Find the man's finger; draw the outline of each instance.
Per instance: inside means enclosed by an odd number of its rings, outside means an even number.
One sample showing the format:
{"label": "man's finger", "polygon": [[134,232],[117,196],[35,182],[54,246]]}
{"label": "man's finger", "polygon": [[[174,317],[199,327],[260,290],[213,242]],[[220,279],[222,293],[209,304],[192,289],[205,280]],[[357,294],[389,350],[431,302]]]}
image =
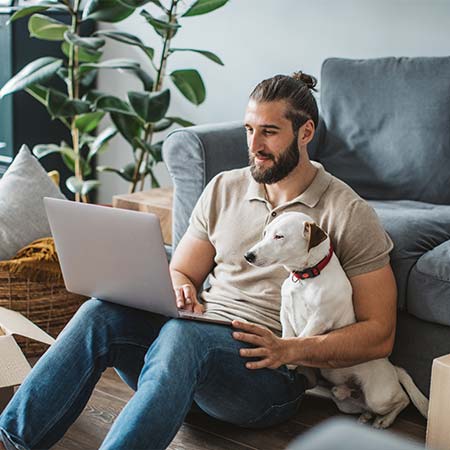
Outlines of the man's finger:
{"label": "man's finger", "polygon": [[249,343],[256,345],[261,346],[263,342],[261,337],[257,335],[240,332],[233,332],[233,337],[237,340]]}
{"label": "man's finger", "polygon": [[177,305],[178,308],[183,308],[184,306],[184,301],[183,290],[180,288],[175,288],[175,292]]}
{"label": "man's finger", "polygon": [[256,361],[248,362],[245,364],[247,369],[259,369],[269,367],[271,364],[271,360],[267,358],[259,361]]}
{"label": "man's finger", "polygon": [[202,304],[198,303],[198,300],[194,305],[194,312],[199,314],[203,314],[204,310],[204,308]]}
{"label": "man's finger", "polygon": [[194,298],[192,287],[189,285],[184,285],[183,288],[184,296],[186,300],[186,304],[192,304],[194,301],[193,296]]}
{"label": "man's finger", "polygon": [[240,356],[245,357],[260,357],[262,356],[267,357],[268,353],[267,349],[263,347],[258,347],[260,348],[244,348],[240,349]]}

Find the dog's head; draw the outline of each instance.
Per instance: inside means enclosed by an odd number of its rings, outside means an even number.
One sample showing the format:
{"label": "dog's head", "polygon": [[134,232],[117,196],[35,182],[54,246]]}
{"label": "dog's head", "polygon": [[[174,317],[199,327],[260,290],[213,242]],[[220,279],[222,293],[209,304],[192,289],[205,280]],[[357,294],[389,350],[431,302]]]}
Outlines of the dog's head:
{"label": "dog's head", "polygon": [[262,240],[255,245],[245,253],[244,257],[251,264],[257,266],[282,265],[289,271],[303,269],[325,257],[329,249],[329,238],[325,232],[318,226],[310,216],[299,212],[288,212],[281,215],[272,222],[266,226]]}

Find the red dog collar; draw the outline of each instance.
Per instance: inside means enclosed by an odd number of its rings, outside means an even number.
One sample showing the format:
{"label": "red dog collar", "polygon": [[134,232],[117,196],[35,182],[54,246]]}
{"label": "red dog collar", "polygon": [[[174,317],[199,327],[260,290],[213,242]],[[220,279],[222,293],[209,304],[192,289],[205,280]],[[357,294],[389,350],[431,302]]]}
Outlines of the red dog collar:
{"label": "red dog collar", "polygon": [[332,258],[333,252],[333,247],[330,242],[330,248],[328,253],[326,257],[321,260],[318,264],[312,267],[305,269],[301,271],[292,271],[292,281],[297,282],[302,279],[307,279],[317,277],[326,266]]}

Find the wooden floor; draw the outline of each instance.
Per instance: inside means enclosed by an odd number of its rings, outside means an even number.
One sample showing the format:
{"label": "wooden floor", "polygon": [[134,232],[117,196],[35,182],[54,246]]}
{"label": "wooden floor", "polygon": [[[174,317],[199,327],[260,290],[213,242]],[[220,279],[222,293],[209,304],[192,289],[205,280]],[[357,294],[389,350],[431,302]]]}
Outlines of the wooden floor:
{"label": "wooden floor", "polygon": [[[201,412],[193,412],[188,415],[184,424],[170,445],[170,450],[240,450],[244,449],[273,450],[284,449],[297,436],[330,417],[341,414],[330,400],[323,399],[318,397],[306,396],[301,410],[295,418],[281,425],[263,430],[242,429],[211,418]],[[97,449],[117,416],[128,400],[134,393],[117,375],[113,369],[108,369],[101,378],[87,406],[82,414],[67,432],[65,436],[52,450],[86,450]],[[390,430],[416,442],[425,443],[426,420],[410,405],[406,410],[402,412]]]}

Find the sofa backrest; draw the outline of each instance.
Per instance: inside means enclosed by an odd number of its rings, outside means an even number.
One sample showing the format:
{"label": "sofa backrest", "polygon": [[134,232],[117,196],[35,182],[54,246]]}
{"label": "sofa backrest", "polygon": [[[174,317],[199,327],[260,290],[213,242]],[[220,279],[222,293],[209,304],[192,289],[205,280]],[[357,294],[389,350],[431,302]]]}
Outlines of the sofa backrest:
{"label": "sofa backrest", "polygon": [[441,204],[450,204],[450,57],[390,58],[356,60],[333,58],[325,60],[322,66],[320,86],[321,114],[327,129],[326,136],[315,157],[330,172],[348,184],[364,198],[385,200],[406,199]]}

